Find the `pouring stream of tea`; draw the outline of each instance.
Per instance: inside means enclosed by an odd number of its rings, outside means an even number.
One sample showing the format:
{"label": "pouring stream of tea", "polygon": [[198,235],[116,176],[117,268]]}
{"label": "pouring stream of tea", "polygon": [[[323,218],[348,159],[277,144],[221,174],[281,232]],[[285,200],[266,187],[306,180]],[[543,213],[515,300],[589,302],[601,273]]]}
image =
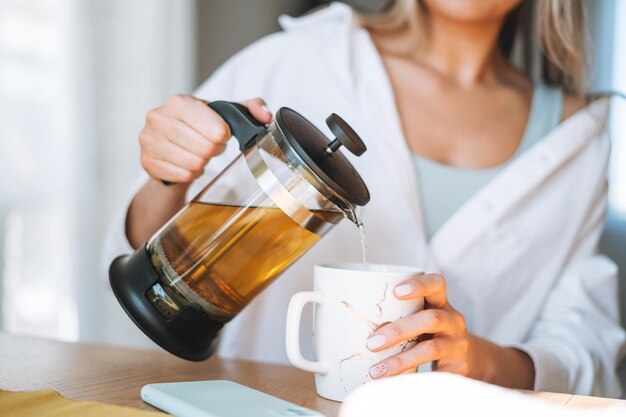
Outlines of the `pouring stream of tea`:
{"label": "pouring stream of tea", "polygon": [[369,266],[368,251],[366,234],[364,225],[363,221],[364,215],[364,208],[365,207],[361,206],[359,215],[357,216],[356,212],[353,212],[354,218],[359,231],[362,251],[363,261],[366,270],[369,270]]}

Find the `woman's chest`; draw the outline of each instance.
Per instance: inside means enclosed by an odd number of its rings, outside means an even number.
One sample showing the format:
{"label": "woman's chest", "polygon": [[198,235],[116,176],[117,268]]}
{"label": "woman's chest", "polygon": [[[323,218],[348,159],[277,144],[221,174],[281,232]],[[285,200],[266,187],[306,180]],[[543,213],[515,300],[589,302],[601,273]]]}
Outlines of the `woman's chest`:
{"label": "woman's chest", "polygon": [[410,150],[414,153],[435,161],[467,168],[486,168],[502,164],[514,155],[523,138],[530,110],[531,92],[509,87],[495,86],[485,86],[463,87],[422,70],[409,71],[405,68],[397,67],[390,63],[387,67],[405,139]]}

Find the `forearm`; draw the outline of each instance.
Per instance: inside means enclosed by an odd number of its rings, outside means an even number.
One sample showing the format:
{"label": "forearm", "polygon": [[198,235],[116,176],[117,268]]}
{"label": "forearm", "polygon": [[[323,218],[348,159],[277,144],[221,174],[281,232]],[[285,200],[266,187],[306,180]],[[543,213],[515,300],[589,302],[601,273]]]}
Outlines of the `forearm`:
{"label": "forearm", "polygon": [[167,186],[159,181],[150,178],[139,191],[135,196],[129,208],[126,219],[126,233],[128,240],[131,245],[135,249],[145,242],[168,220],[185,204],[185,198],[189,184],[178,184]]}
{"label": "forearm", "polygon": [[524,352],[515,348],[503,347],[476,336],[472,335],[470,337],[473,360],[470,362],[476,365],[470,372],[471,377],[482,380],[486,382],[509,388],[532,390],[534,386],[535,372],[534,364],[531,358]]}

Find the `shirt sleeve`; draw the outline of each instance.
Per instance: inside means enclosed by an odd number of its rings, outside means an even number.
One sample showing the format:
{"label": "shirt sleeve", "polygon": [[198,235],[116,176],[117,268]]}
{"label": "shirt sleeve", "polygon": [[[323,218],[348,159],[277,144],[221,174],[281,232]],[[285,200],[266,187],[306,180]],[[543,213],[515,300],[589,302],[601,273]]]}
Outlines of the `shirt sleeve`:
{"label": "shirt sleeve", "polygon": [[562,271],[559,279],[549,295],[538,320],[526,341],[514,346],[529,354],[535,365],[535,390],[615,397],[621,396],[621,388],[616,373],[616,367],[624,355],[626,334],[620,323],[618,299],[618,272],[616,264],[607,257],[596,253],[599,239],[603,229],[607,204],[607,190],[606,177],[599,181],[594,197],[590,202],[585,220],[579,229],[568,263]]}
{"label": "shirt sleeve", "polygon": [[110,222],[105,236],[101,261],[101,277],[108,277],[108,270],[110,263],[117,257],[135,252],[128,240],[126,233],[126,216],[131,202],[134,196],[148,179],[148,175],[143,171],[136,180],[128,192],[127,201],[122,208],[117,211]]}

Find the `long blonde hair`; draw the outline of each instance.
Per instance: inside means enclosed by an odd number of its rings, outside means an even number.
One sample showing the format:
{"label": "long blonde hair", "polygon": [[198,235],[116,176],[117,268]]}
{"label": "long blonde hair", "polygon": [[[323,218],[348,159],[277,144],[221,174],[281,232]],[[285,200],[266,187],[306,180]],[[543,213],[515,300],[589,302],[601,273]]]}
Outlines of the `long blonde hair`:
{"label": "long blonde hair", "polygon": [[[541,80],[550,85],[558,86],[569,92],[580,96],[584,95],[589,63],[589,43],[582,0],[523,0],[507,17],[499,36],[499,46],[503,54],[527,76],[532,80]],[[421,0],[395,0],[383,13],[372,15],[358,14],[360,22],[364,27],[374,30],[391,31],[402,27],[413,17],[418,18],[423,28],[426,23],[426,10]]]}

